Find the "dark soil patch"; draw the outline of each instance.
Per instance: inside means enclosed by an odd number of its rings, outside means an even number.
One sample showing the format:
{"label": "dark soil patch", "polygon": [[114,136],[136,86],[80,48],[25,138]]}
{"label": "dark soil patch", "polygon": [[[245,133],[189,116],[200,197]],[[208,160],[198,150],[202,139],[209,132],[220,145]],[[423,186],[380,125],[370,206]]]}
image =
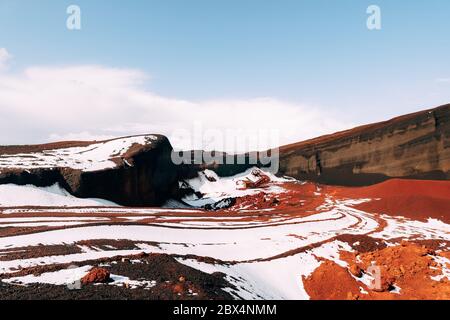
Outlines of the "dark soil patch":
{"label": "dark soil patch", "polygon": [[[59,286],[44,284],[35,284],[26,286],[12,285],[0,282],[0,300],[48,300],[52,299],[61,300],[101,300],[105,299],[120,300],[193,300],[208,299],[231,300],[232,296],[222,289],[234,287],[224,279],[224,274],[220,273],[208,274],[192,268],[178,262],[172,256],[164,254],[142,254],[135,256],[130,256],[124,259],[120,257],[83,262],[83,265],[89,264],[110,263],[110,266],[103,266],[113,274],[129,277],[132,280],[141,280],[156,281],[156,285],[150,288],[130,288],[108,284],[93,285],[91,284],[82,286],[80,290],[72,290],[65,286]],[[139,259],[140,263],[134,263],[128,259]],[[47,267],[44,272],[56,271]]]}
{"label": "dark soil patch", "polygon": [[340,241],[345,242],[354,250],[361,253],[369,252],[386,248],[386,244],[384,240],[380,239],[373,238],[369,236],[365,235],[360,235],[344,234],[336,237],[335,239]]}
{"label": "dark soil patch", "polygon": [[0,261],[6,261],[53,256],[76,254],[84,252],[79,246],[85,246],[93,250],[98,249],[102,251],[121,250],[140,250],[136,243],[145,244],[153,246],[157,246],[157,243],[152,242],[140,241],[136,242],[131,240],[119,240],[99,239],[97,240],[85,240],[77,242],[73,244],[55,245],[44,245],[21,247],[17,247],[0,251]]}
{"label": "dark soil patch", "polygon": [[37,246],[33,246],[14,248],[1,251],[0,261],[6,261],[22,259],[27,259],[51,256],[73,254],[81,253],[82,251],[80,248],[74,245],[48,245],[46,246],[41,245]]}

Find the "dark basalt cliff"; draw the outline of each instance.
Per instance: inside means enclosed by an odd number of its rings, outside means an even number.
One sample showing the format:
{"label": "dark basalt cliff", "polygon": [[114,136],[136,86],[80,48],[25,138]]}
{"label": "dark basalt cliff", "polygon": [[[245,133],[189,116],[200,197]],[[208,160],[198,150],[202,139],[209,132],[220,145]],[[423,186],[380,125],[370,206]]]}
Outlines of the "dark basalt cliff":
{"label": "dark basalt cliff", "polygon": [[439,180],[450,179],[450,104],[436,108],[406,115],[382,122],[368,125],[286,146],[280,148],[280,169],[279,174],[291,176],[299,179],[310,180],[328,184],[349,185],[368,185],[392,178],[439,179]]}
{"label": "dark basalt cliff", "polygon": [[160,136],[160,140],[155,144],[151,146],[137,146],[124,157],[127,163],[132,164],[131,167],[124,162],[114,169],[90,172],[84,172],[80,174],[72,172],[64,175],[75,196],[100,198],[107,199],[122,205],[131,206],[150,206],[161,205],[169,198],[176,194],[178,187],[178,178],[177,171],[171,160],[172,147],[169,141],[166,137]]}
{"label": "dark basalt cliff", "polygon": [[[153,206],[160,205],[166,200],[176,194],[178,187],[178,177],[177,168],[172,164],[171,157],[172,146],[165,136],[155,135],[159,139],[148,145],[134,144],[123,156],[112,160],[118,165],[113,168],[95,171],[85,171],[64,167],[27,169],[1,168],[0,177],[0,184],[11,183],[21,185],[32,184],[38,186],[48,186],[58,183],[75,196],[83,198],[100,198],[112,201],[122,205],[131,206]],[[13,155],[19,153],[23,154],[58,148],[76,147],[90,145],[85,142],[68,142],[64,143],[30,146],[16,146],[0,147],[0,156]]]}

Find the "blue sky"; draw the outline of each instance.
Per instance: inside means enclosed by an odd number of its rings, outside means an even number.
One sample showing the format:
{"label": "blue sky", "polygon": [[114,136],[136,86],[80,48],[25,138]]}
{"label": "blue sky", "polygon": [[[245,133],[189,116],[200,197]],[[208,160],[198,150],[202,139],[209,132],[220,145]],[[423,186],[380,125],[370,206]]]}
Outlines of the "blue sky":
{"label": "blue sky", "polygon": [[[416,1],[347,0],[335,1],[313,0],[277,1],[239,0],[163,0],[159,1],[81,0],[0,0],[0,48],[6,48],[13,57],[9,63],[8,73],[19,73],[31,66],[52,66],[97,65],[113,68],[138,69],[150,77],[142,85],[145,89],[161,96],[190,101],[249,99],[268,97],[294,104],[309,105],[331,114],[342,122],[356,124],[365,123],[450,102],[450,59],[450,2],[446,0]],[[66,7],[71,4],[79,5],[82,11],[82,31],[70,31],[66,29]],[[370,32],[366,27],[366,9],[371,3],[381,7],[382,30]]]}

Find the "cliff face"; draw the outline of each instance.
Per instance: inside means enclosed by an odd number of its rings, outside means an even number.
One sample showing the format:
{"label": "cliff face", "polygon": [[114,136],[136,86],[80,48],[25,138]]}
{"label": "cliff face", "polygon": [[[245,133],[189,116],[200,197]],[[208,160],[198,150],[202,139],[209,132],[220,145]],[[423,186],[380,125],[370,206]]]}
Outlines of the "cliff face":
{"label": "cliff face", "polygon": [[109,200],[122,205],[131,206],[150,206],[161,205],[175,193],[178,187],[178,178],[176,169],[170,158],[172,147],[166,137],[161,137],[161,140],[155,145],[151,147],[143,146],[138,146],[132,154],[128,155],[120,166],[114,169],[104,170],[93,172],[74,173],[73,171],[68,174],[64,174],[65,179],[69,184],[70,189],[74,195],[79,197],[100,198]]}
{"label": "cliff face", "polygon": [[372,124],[298,143],[286,146],[280,148],[280,174],[287,175],[300,179],[310,180],[328,184],[351,185],[367,185],[379,182],[393,177],[427,179],[450,179],[450,104],[440,107],[395,118],[388,121]]}
{"label": "cliff face", "polygon": [[178,187],[178,179],[177,170],[170,159],[172,147],[167,138],[159,135],[130,137],[92,143],[84,142],[72,142],[31,146],[16,146],[0,147],[0,184],[11,183],[21,185],[32,184],[38,186],[48,186],[58,183],[75,196],[83,198],[100,198],[112,201],[122,205],[133,206],[152,206],[161,204],[175,193]]}

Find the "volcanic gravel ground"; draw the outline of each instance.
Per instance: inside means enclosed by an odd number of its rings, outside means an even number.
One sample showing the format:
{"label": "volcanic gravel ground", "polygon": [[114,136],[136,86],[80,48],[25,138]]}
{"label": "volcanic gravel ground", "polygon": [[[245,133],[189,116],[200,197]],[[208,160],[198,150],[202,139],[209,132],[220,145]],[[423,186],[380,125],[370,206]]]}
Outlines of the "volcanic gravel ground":
{"label": "volcanic gravel ground", "polygon": [[[393,181],[369,187],[345,188],[292,181],[270,182],[237,199],[232,207],[220,210],[106,207],[0,208],[0,299],[449,299],[450,255],[450,226],[448,222],[450,203],[449,181]],[[83,285],[81,290],[69,290],[67,285],[80,279],[94,267],[106,268],[113,277],[109,283]],[[381,290],[371,290],[367,282],[371,275],[367,268],[373,263],[380,266],[386,286]],[[403,205],[408,201],[418,206],[409,214]],[[69,273],[75,265],[78,273]],[[359,270],[362,274],[361,278],[354,275]]]}

